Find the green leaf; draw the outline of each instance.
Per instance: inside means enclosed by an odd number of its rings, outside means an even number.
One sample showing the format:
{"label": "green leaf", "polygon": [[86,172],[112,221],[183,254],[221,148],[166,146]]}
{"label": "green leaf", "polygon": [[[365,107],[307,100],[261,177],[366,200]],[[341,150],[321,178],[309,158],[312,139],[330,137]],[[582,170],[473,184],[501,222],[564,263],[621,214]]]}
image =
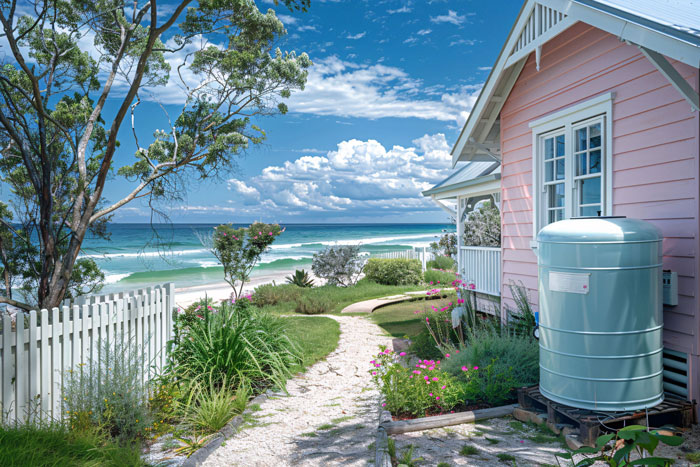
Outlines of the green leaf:
{"label": "green leaf", "polygon": [[594,454],[599,452],[599,449],[587,446],[584,446],[572,452],[575,454]]}
{"label": "green leaf", "polygon": [[628,455],[629,455],[632,450],[634,449],[634,445],[632,444],[628,444],[616,451],[612,458],[616,463],[620,463],[620,461]]}
{"label": "green leaf", "polygon": [[600,449],[613,439],[615,436],[614,432],[610,434],[608,434],[600,436],[596,439],[596,446],[599,450]]}
{"label": "green leaf", "polygon": [[681,445],[684,441],[683,437],[677,436],[673,436],[661,435],[653,431],[654,438],[655,437],[660,441],[667,445],[672,446],[677,446]]}
{"label": "green leaf", "polygon": [[628,463],[628,465],[642,465],[663,466],[673,465],[673,459],[660,457],[646,457],[648,458],[637,459]]}

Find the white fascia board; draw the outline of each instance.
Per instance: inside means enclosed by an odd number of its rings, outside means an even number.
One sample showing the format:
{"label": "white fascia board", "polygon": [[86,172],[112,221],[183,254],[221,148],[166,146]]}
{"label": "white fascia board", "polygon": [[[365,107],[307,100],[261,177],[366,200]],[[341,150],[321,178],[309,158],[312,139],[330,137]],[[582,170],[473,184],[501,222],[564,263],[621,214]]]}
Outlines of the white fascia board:
{"label": "white fascia board", "polygon": [[448,214],[453,217],[456,217],[457,213],[456,210],[453,209],[449,207],[444,204],[434,195],[431,196],[432,200],[442,209]]}
{"label": "white fascia board", "polygon": [[511,66],[534,51],[536,48],[541,46],[576,23],[576,20],[570,17],[565,17],[551,28],[521,49],[511,55],[506,62],[506,68]]}
{"label": "white fascia board", "polygon": [[578,21],[583,22],[614,35],[619,38],[643,46],[696,68],[700,66],[700,48],[695,45],[641,25],[623,19],[597,9],[591,6],[585,5],[568,0],[537,0],[543,5],[560,11]]}
{"label": "white fascia board", "polygon": [[473,197],[493,194],[494,193],[499,193],[501,190],[500,178],[495,180],[492,180],[482,183],[446,191],[432,195],[433,200],[451,199],[455,199],[459,197]]}
{"label": "white fascia board", "polygon": [[[452,167],[456,165],[463,150],[476,126],[484,116],[485,109],[493,96],[495,88],[500,80],[505,69],[508,58],[514,47],[522,28],[527,21],[531,12],[533,11],[535,4],[535,0],[527,0],[523,7],[517,20],[510,32],[506,42],[503,47],[487,81],[470,113],[470,114],[452,150]],[[500,96],[504,102],[507,96]]]}
{"label": "white fascia board", "polygon": [[691,106],[693,112],[700,110],[700,98],[698,94],[692,87],[673,66],[668,61],[664,55],[640,45],[637,45],[641,52],[688,102]]}

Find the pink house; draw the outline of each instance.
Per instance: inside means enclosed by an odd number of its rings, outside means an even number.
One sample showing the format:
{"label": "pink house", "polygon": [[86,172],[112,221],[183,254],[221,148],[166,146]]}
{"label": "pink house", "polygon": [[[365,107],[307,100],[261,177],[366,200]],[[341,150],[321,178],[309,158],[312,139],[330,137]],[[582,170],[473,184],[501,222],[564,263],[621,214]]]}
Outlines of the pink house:
{"label": "pink house", "polygon": [[[700,180],[700,120],[698,92],[700,88],[700,6],[689,0],[527,0],[453,149],[453,163],[468,161],[500,161],[500,206],[502,218],[501,284],[521,283],[531,290],[530,299],[537,304],[537,231],[552,221],[578,216],[617,215],[647,220],[657,225],[664,233],[664,269],[677,273],[677,305],[664,304],[664,388],[669,392],[700,401]],[[509,287],[501,287],[502,303],[510,301]]]}

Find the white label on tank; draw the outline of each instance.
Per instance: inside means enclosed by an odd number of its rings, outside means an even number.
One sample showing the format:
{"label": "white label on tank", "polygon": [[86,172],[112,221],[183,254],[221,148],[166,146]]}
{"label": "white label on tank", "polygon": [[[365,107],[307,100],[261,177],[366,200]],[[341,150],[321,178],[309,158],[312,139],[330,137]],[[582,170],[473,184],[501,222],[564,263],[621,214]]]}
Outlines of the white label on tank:
{"label": "white label on tank", "polygon": [[549,289],[552,291],[585,294],[589,293],[589,281],[590,273],[569,273],[550,271],[549,274]]}

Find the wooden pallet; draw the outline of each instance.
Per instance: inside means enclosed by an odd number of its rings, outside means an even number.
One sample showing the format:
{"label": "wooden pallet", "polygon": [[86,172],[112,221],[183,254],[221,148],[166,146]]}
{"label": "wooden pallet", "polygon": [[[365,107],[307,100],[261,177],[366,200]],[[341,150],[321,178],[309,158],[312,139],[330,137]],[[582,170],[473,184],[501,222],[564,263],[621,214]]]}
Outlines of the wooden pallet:
{"label": "wooden pallet", "polygon": [[579,440],[586,445],[593,446],[597,437],[601,434],[633,424],[646,425],[652,427],[671,425],[678,427],[688,427],[695,422],[695,401],[688,401],[669,396],[660,404],[650,409],[633,412],[602,412],[575,408],[551,401],[541,394],[538,386],[518,389],[518,401],[520,406],[525,409],[532,409],[547,413],[547,418],[551,423],[572,425],[579,430]]}

